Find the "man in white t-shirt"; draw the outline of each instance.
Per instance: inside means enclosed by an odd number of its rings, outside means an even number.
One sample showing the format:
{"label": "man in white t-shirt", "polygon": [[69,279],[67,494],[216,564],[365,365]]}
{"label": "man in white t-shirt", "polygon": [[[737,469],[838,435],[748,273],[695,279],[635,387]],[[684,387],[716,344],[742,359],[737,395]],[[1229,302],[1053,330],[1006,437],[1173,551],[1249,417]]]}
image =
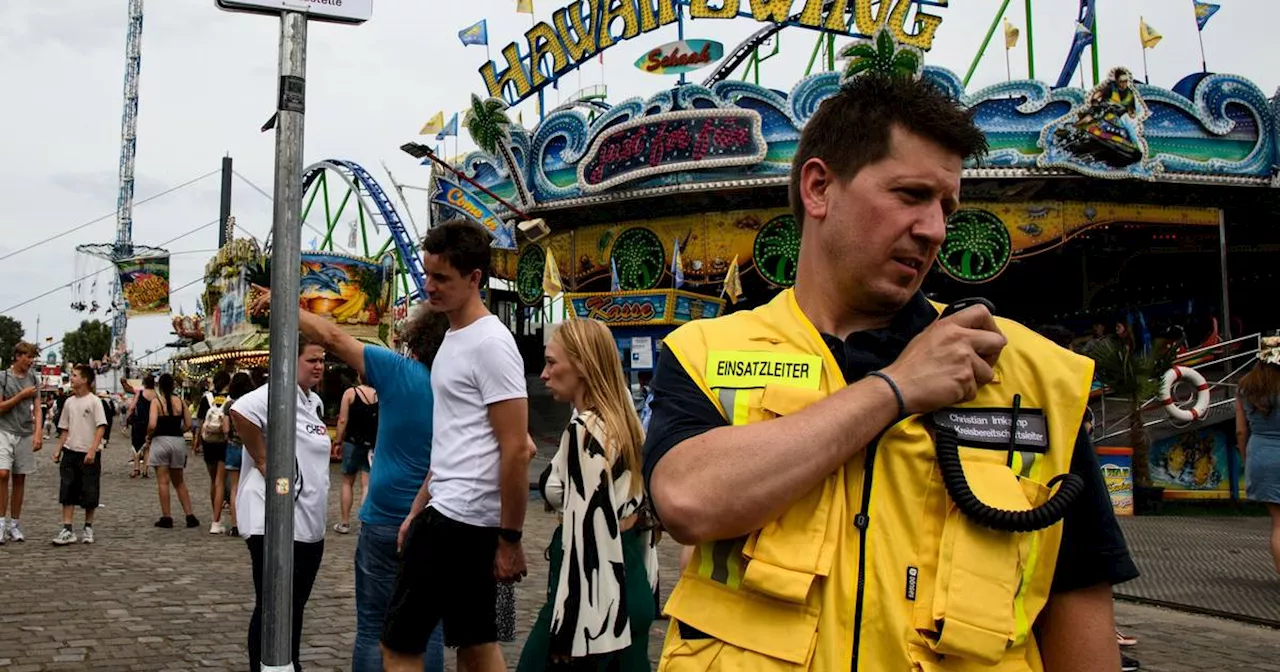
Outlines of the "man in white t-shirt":
{"label": "man in white t-shirt", "polygon": [[400,568],[382,638],[386,672],[422,671],[422,655],[431,632],[442,621],[447,645],[458,649],[459,668],[475,672],[494,672],[507,669],[497,642],[496,602],[497,582],[519,581],[527,572],[521,538],[528,493],[528,407],[523,364],[511,332],[482,302],[479,291],[488,281],[491,235],[475,224],[458,222],[432,228],[422,243],[431,307],[447,315],[451,326],[434,361],[431,380],[434,425],[431,469],[401,529],[403,544]]}

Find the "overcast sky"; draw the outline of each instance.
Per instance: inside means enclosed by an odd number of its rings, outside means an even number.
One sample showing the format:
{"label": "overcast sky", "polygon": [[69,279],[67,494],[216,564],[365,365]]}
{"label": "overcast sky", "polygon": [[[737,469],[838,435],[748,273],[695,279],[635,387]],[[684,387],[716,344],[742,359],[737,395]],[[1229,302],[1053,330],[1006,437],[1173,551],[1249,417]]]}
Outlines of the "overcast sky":
{"label": "overcast sky", "polygon": [[[101,261],[78,265],[75,245],[114,240],[127,1],[123,0],[42,0],[0,3],[0,86],[6,94],[0,124],[8,133],[0,173],[0,256],[103,216],[103,220],[57,240],[0,261],[0,309],[23,322],[29,341],[47,336],[60,337],[86,317],[68,309],[77,294],[69,287],[11,311],[7,308],[104,266]],[[477,71],[485,59],[485,48],[459,44],[459,29],[486,17],[493,55],[530,26],[530,16],[514,14],[515,0],[374,0],[374,18],[362,26],[311,24],[308,71],[305,162],[342,157],[360,162],[381,180],[383,160],[403,183],[426,186],[427,170],[398,150],[437,110],[457,111],[485,87]],[[150,0],[146,6],[136,166],[136,200],[141,200],[218,169],[223,154],[233,155],[237,171],[269,193],[273,182],[274,136],[258,130],[274,109],[278,21],[274,18],[222,12],[209,0]],[[1149,55],[1152,84],[1169,87],[1201,66],[1191,0],[1099,0],[1102,67],[1127,64],[1140,74],[1139,15],[1166,37]],[[1272,42],[1280,8],[1274,0],[1218,0],[1224,6],[1203,34],[1210,70],[1246,75],[1270,95],[1280,83],[1280,52]],[[549,105],[581,87],[607,80],[612,100],[652,95],[673,79],[640,72],[631,65],[649,48],[676,38],[675,25],[619,45],[564,80],[559,93],[549,90]],[[158,244],[218,218],[219,183],[215,175],[135,208],[133,237],[137,244]],[[951,0],[951,7],[935,9],[945,20],[927,62],[965,73],[1001,0]],[[1076,3],[1069,0],[1034,0],[1037,76],[1055,80],[1071,39]],[[764,84],[786,90],[802,75],[817,33],[792,28],[782,34],[782,55],[764,65]],[[217,241],[213,226],[167,245],[173,253],[172,288],[197,280]],[[237,179],[233,207],[239,227],[261,237],[270,229],[271,202]],[[689,23],[685,37],[716,39],[731,47],[760,26],[750,20]],[[168,319],[154,317],[133,319],[128,332],[132,351],[138,356],[170,340]],[[1005,79],[1002,43],[998,34],[970,89]],[[91,282],[84,282],[83,300],[109,303],[111,275],[102,273],[94,295]],[[173,306],[193,313],[202,284],[198,283],[174,294]],[[1013,77],[1026,76],[1025,41],[1013,55]],[[1012,2],[1008,17],[1025,32],[1024,2]],[[560,2],[535,0],[538,20],[548,20]],[[424,196],[409,191],[419,224],[425,226]],[[531,101],[519,107],[528,125],[537,117]],[[316,234],[304,230],[304,249]],[[462,149],[471,144],[463,131]]]}

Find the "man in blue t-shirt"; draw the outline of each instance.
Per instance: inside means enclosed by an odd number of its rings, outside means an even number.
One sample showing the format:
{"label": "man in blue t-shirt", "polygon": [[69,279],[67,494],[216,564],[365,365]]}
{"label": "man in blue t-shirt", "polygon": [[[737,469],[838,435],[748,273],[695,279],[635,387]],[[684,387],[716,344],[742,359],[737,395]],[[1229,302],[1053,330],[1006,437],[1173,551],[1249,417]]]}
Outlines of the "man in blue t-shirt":
{"label": "man in blue t-shirt", "polygon": [[[361,343],[332,322],[300,309],[299,331],[324,346],[325,350],[347,364],[377,391],[380,405],[372,468],[365,500],[359,514],[361,524],[355,558],[357,630],[353,654],[353,672],[379,671],[383,668],[379,642],[398,568],[398,533],[431,466],[432,414],[422,410],[433,408],[430,367],[449,327],[448,318],[422,305],[406,326],[402,340],[408,351],[407,357],[381,347]],[[444,651],[442,631],[438,627],[430,639],[423,670],[442,672]]]}

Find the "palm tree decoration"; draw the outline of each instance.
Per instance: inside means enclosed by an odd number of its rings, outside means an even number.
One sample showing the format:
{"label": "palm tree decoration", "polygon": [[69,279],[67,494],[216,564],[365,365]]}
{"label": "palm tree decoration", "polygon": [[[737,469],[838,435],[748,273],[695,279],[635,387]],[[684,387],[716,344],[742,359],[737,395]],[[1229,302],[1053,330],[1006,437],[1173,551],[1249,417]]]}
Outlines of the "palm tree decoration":
{"label": "palm tree decoration", "polygon": [[528,207],[532,202],[524,182],[522,173],[510,149],[510,127],[512,123],[506,112],[508,104],[500,98],[489,98],[483,101],[475,94],[471,94],[472,107],[465,117],[464,123],[473,140],[480,149],[491,154],[500,154],[507,166],[510,177],[521,206]]}
{"label": "palm tree decoration", "polygon": [[1173,365],[1173,348],[1159,347],[1143,350],[1135,350],[1119,340],[1109,339],[1099,343],[1089,354],[1095,360],[1095,375],[1111,394],[1125,399],[1129,407],[1128,440],[1133,451],[1131,468],[1135,487],[1150,487],[1150,443],[1142,412],[1147,402],[1159,394],[1162,374]]}
{"label": "palm tree decoration", "polygon": [[848,80],[861,74],[868,73],[894,77],[917,77],[920,73],[923,61],[920,51],[905,44],[899,48],[890,32],[887,28],[881,28],[871,40],[859,40],[845,47],[840,54],[840,58],[850,60],[844,71],[844,79]]}
{"label": "palm tree decoration", "polygon": [[800,231],[792,215],[782,215],[765,224],[757,235],[753,247],[753,256],[757,269],[762,276],[772,284],[784,287],[792,287],[795,283],[800,245]]}
{"label": "palm tree decoration", "polygon": [[950,276],[965,282],[977,283],[989,281],[999,275],[1010,262],[1012,251],[1012,240],[1007,228],[999,217],[983,209],[966,208],[956,212],[947,219],[946,237],[938,256],[939,263]]}

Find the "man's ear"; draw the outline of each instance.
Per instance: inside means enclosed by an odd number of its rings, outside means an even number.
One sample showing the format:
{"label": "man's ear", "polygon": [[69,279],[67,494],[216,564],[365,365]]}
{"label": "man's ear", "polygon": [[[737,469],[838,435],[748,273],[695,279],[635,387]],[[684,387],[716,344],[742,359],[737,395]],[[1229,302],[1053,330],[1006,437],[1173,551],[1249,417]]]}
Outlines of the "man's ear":
{"label": "man's ear", "polygon": [[829,190],[835,179],[835,175],[830,168],[822,159],[814,157],[806,161],[800,168],[800,198],[803,204],[806,215],[813,220],[823,220],[827,215]]}

